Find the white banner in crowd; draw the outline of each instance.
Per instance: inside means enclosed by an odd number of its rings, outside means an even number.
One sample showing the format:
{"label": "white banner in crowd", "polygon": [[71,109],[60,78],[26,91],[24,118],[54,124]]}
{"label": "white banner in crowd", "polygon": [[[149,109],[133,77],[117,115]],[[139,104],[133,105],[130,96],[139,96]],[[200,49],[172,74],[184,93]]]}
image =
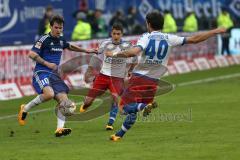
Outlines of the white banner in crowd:
{"label": "white banner in crowd", "polygon": [[240,52],[240,29],[236,28],[235,28],[231,30],[231,37],[229,41],[229,48],[231,53],[234,54],[239,54]]}
{"label": "white banner in crowd", "polygon": [[221,56],[215,56],[215,59],[219,67],[224,67],[229,66],[229,64],[226,58],[225,57],[220,55]]}
{"label": "white banner in crowd", "polygon": [[22,97],[22,95],[19,89],[15,83],[7,83],[9,84],[4,84],[0,85],[0,100],[6,100],[20,98]]}
{"label": "white banner in crowd", "polygon": [[32,85],[30,84],[26,85],[23,85],[19,86],[19,87],[22,92],[24,96],[30,96],[36,94],[36,93]]}
{"label": "white banner in crowd", "polygon": [[210,66],[206,58],[197,58],[195,59],[194,60],[194,61],[196,65],[199,70],[205,70],[210,69]]}
{"label": "white banner in crowd", "polygon": [[182,73],[187,73],[191,71],[191,70],[186,61],[185,60],[181,60],[179,61],[174,61],[173,63],[175,66],[177,70],[177,72],[181,74]]}
{"label": "white banner in crowd", "polygon": [[195,62],[194,64],[194,60],[193,62],[188,62],[189,68],[192,70],[190,71],[194,71],[198,70],[198,68],[196,64]]}
{"label": "white banner in crowd", "polygon": [[[230,33],[229,44],[229,48],[230,52],[232,55],[239,54],[240,54],[240,30],[239,28],[235,28],[233,29],[232,29]],[[218,49],[218,55],[221,55],[222,49],[222,40],[220,35],[219,34],[217,39]],[[226,55],[226,50],[225,53]]]}

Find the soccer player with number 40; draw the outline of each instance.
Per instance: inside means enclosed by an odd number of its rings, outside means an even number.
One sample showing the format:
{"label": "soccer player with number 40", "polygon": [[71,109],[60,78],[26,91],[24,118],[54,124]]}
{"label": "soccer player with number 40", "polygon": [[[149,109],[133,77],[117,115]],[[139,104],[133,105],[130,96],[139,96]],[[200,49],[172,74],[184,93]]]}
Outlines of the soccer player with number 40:
{"label": "soccer player with number 40", "polygon": [[122,95],[120,104],[124,112],[127,116],[120,130],[110,137],[110,140],[117,141],[121,139],[124,135],[132,126],[135,122],[137,117],[137,112],[142,111],[144,116],[148,115],[152,109],[157,107],[157,104],[153,100],[156,92],[159,79],[167,70],[166,66],[168,61],[169,53],[171,47],[187,44],[192,44],[201,42],[217,34],[225,33],[227,29],[223,28],[219,28],[204,32],[188,37],[181,37],[174,35],[162,33],[161,31],[163,27],[164,19],[162,14],[158,11],[154,11],[146,14],[146,22],[148,33],[143,34],[139,39],[136,46],[124,51],[118,52],[105,51],[105,56],[118,57],[126,57],[139,56],[140,58],[139,62],[132,72],[132,76],[129,81],[129,86]]}

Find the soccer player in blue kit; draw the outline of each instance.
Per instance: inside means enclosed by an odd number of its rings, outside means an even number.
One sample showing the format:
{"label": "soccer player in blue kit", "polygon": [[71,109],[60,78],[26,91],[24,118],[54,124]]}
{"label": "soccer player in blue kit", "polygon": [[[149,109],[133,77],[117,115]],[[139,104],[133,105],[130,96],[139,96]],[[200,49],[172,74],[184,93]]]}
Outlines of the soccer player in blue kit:
{"label": "soccer player in blue kit", "polygon": [[[66,41],[62,35],[64,21],[63,17],[58,15],[54,15],[50,21],[50,26],[51,30],[50,33],[44,35],[39,38],[33,46],[29,53],[29,57],[36,62],[36,64],[33,75],[33,79],[32,83],[36,91],[39,95],[25,105],[24,104],[20,106],[20,110],[18,116],[18,121],[20,125],[25,125],[26,121],[27,113],[28,115],[29,110],[35,106],[54,98],[59,104],[64,101],[68,99],[67,94],[69,89],[62,79],[60,77],[58,73],[58,66],[60,63],[62,53],[64,49],[68,49],[72,51],[90,53],[96,53],[96,49],[84,49],[75,45],[70,44]],[[59,137],[67,135],[71,133],[71,128],[64,128],[65,120],[65,116],[60,112],[57,107],[57,128],[55,132],[55,136]]]}

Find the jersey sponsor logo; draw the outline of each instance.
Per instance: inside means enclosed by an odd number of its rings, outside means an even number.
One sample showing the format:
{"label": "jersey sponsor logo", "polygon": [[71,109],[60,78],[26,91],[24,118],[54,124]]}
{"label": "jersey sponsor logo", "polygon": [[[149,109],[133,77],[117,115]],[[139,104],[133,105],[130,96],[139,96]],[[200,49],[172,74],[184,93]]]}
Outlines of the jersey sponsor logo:
{"label": "jersey sponsor logo", "polygon": [[124,63],[123,59],[117,58],[107,57],[105,60],[106,63],[115,64],[123,64]]}
{"label": "jersey sponsor logo", "polygon": [[121,50],[125,50],[131,47],[131,43],[129,42],[123,42],[123,43],[119,45],[119,47]]}
{"label": "jersey sponsor logo", "polygon": [[162,64],[162,60],[158,60],[148,59],[145,61],[145,64]]}
{"label": "jersey sponsor logo", "polygon": [[58,51],[62,52],[64,50],[61,48],[51,48],[51,51],[60,52]]}
{"label": "jersey sponsor logo", "polygon": [[35,45],[35,48],[40,49],[42,45],[42,43],[41,42],[37,42]]}
{"label": "jersey sponsor logo", "polygon": [[115,45],[111,44],[107,44],[106,46],[106,50],[114,50],[116,48]]}

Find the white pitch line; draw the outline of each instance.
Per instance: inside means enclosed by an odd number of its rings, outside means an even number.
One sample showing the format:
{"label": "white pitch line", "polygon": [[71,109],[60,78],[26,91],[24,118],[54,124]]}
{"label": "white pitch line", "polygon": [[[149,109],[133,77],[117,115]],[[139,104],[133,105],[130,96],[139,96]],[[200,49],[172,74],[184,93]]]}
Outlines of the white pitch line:
{"label": "white pitch line", "polygon": [[[30,114],[41,113],[39,112],[44,112],[52,110],[54,110],[54,108],[47,108],[45,109],[41,109],[34,111],[29,112]],[[0,120],[6,119],[13,118],[18,116],[18,114],[16,114],[12,115],[2,116],[1,115]],[[82,102],[78,102],[78,103],[75,104],[77,105],[82,104],[80,103]]]}
{"label": "white pitch line", "polygon": [[[180,83],[175,85],[178,87],[186,86],[190,85],[199,84],[211,82],[220,80],[229,79],[233,78],[240,77],[240,73],[234,73],[236,74],[231,74],[227,75],[214,77],[208,78],[197,80],[186,82]],[[32,114],[37,113],[49,111],[54,109],[52,108],[48,108],[46,109],[42,109],[30,112],[28,113]],[[7,119],[15,117],[17,117],[17,114],[12,115],[2,116],[1,115],[0,120]],[[75,104],[77,104],[77,105],[82,103],[80,102]]]}
{"label": "white pitch line", "polygon": [[186,82],[180,83],[175,85],[178,86],[185,86],[197,84],[205,83],[221,80],[233,78],[240,77],[240,73],[235,73],[237,74],[232,74],[221,76],[214,77],[208,78],[197,80]]}
{"label": "white pitch line", "polygon": [[[42,109],[34,111],[28,112],[31,114],[37,113],[44,112],[51,110],[53,110],[53,108],[49,108],[45,109]],[[16,117],[19,115],[16,114],[12,115],[4,116],[0,117],[0,120],[7,119],[11,118]]]}

